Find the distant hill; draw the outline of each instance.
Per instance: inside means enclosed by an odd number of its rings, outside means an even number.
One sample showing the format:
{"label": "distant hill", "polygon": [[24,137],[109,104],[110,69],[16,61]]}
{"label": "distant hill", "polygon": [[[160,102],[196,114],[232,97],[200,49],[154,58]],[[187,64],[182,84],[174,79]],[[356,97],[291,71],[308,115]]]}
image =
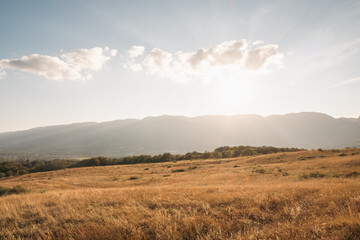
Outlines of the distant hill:
{"label": "distant hill", "polygon": [[171,116],[147,117],[141,120],[134,119],[120,120],[98,123],[93,122],[35,128],[29,130],[4,133],[0,133],[0,155],[13,155],[32,154],[52,156],[93,156],[97,155],[114,156],[119,156],[141,154],[157,154],[165,152],[178,153],[212,150],[220,146],[233,146],[243,145],[310,148],[336,148],[360,146],[360,118],[334,118],[328,115],[320,113],[305,112],[263,117],[256,115],[210,116],[189,117]]}

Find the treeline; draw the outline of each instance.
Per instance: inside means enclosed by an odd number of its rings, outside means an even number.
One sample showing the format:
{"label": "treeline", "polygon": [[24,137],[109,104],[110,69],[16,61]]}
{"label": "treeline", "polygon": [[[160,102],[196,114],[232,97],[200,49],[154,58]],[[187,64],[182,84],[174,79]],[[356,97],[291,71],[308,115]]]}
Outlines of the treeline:
{"label": "treeline", "polygon": [[62,160],[42,161],[38,160],[32,161],[28,160],[22,161],[6,161],[0,162],[0,178],[21,175],[29,173],[51,171],[67,168],[95,166],[120,165],[134,164],[147,163],[154,163],[176,161],[185,160],[223,158],[230,158],[244,156],[250,156],[283,152],[292,152],[304,150],[305,149],[291,148],[279,148],[267,146],[258,147],[246,146],[238,146],[234,147],[224,146],[225,147],[220,147],[211,152],[203,152],[203,153],[195,151],[184,154],[177,154],[165,153],[154,156],[148,155],[128,156],[119,158],[95,157],[79,161],[77,160]]}
{"label": "treeline", "polygon": [[6,177],[13,176],[21,175],[29,173],[41,172],[57,170],[67,168],[77,163],[79,161],[73,160],[53,160],[49,161],[41,160],[36,160],[32,161],[28,160],[20,160],[16,161],[4,161],[0,162],[0,178]]}

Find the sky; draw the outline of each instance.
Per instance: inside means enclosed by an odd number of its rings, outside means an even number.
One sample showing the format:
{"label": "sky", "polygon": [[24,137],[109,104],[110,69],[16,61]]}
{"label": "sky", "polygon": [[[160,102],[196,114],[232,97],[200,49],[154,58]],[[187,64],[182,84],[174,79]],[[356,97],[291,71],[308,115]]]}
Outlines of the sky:
{"label": "sky", "polygon": [[96,122],[161,115],[178,115],[189,116],[212,115],[257,114],[264,116],[297,112],[321,112],[336,117],[359,117],[360,110],[360,2],[323,0],[315,1],[159,1],[67,1],[39,0],[31,1],[0,1],[0,132],[28,129],[33,127],[82,122]]}

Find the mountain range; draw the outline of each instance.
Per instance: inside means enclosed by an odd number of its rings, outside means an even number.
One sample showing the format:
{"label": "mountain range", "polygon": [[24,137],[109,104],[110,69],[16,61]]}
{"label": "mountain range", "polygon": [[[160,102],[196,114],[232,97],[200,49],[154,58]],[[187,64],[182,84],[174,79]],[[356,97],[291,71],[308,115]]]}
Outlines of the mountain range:
{"label": "mountain range", "polygon": [[261,146],[294,147],[311,149],[326,148],[360,147],[360,118],[335,118],[322,113],[308,112],[275,115],[264,117],[257,115],[243,115],[225,116],[219,115],[192,117],[176,116],[169,116],[147,117],[143,119],[134,119],[118,120],[98,123],[94,122],[79,123],[35,128],[29,130],[0,133],[0,156],[31,155],[61,157],[83,157],[103,155],[108,156],[119,156],[145,154],[158,154],[166,152],[175,153],[184,153],[192,151],[209,151],[220,146],[233,146],[242,145]]}

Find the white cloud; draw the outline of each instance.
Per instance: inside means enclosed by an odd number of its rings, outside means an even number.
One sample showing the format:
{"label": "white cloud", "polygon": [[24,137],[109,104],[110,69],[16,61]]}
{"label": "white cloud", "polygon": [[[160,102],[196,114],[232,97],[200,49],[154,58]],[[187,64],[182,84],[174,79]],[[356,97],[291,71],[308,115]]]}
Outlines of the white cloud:
{"label": "white cloud", "polygon": [[278,45],[266,45],[268,46],[259,47],[255,49],[251,49],[248,51],[248,55],[245,62],[245,67],[246,69],[257,70],[267,66],[267,65],[272,63],[276,63],[279,65],[281,64],[281,60],[283,56],[283,55],[279,53],[276,49],[278,48]]}
{"label": "white cloud", "polygon": [[4,68],[10,68],[28,72],[40,75],[50,79],[58,80],[64,78],[73,80],[81,78],[81,74],[80,73],[81,67],[67,63],[57,57],[46,56],[46,55],[33,54],[29,56],[24,56],[19,59],[4,59],[0,61],[0,65]]}
{"label": "white cloud", "polygon": [[130,59],[131,58],[135,58],[142,55],[144,53],[145,49],[145,47],[141,46],[132,46],[130,50],[129,49],[127,53]]}
{"label": "white cloud", "polygon": [[139,72],[143,70],[142,64],[138,63],[135,62],[135,59],[140,56],[144,54],[145,48],[146,47],[140,46],[133,45],[130,50],[127,51],[127,54],[125,62],[122,64],[124,68],[127,68],[135,72]]}
{"label": "white cloud", "polygon": [[148,71],[152,74],[157,74],[162,75],[172,71],[172,66],[173,58],[172,54],[169,53],[161,50],[155,47],[145,59],[143,63],[144,66],[147,67]]}
{"label": "white cloud", "polygon": [[43,76],[49,79],[58,80],[64,79],[77,80],[88,80],[93,76],[83,70],[88,70],[99,71],[102,67],[104,63],[108,61],[111,57],[116,55],[115,49],[111,50],[107,48],[96,47],[91,49],[81,49],[61,55],[61,58],[51,56],[35,54],[24,56],[18,59],[4,59],[0,60],[0,67],[5,68],[9,68],[32,73]]}
{"label": "white cloud", "polygon": [[108,61],[110,58],[110,56],[104,54],[104,53],[109,51],[109,49],[104,49],[100,47],[94,47],[96,48],[88,49],[80,49],[69,53],[63,54],[61,56],[67,63],[75,65],[85,69],[88,69],[97,71],[101,69],[104,63]]}
{"label": "white cloud", "polygon": [[257,45],[264,44],[264,42],[260,40],[257,40],[253,42],[252,45],[255,45],[253,46]]}
{"label": "white cloud", "polygon": [[246,52],[247,43],[245,39],[238,41],[230,41],[224,42],[213,47],[209,49],[200,49],[195,52],[188,54],[183,55],[188,57],[187,61],[191,65],[193,69],[195,69],[207,66],[222,66],[229,65],[240,64],[244,57]]}
{"label": "white cloud", "polygon": [[[227,41],[210,48],[201,48],[193,52],[180,52],[170,53],[157,48],[152,49],[150,53],[144,57],[143,61],[135,61],[134,56],[139,56],[143,54],[145,48],[140,46],[133,46],[128,52],[127,62],[123,66],[134,71],[145,71],[150,74],[173,79],[180,81],[187,81],[191,79],[201,79],[212,78],[216,72],[217,76],[221,76],[221,72],[229,71],[253,74],[263,72],[271,65],[281,66],[283,54],[279,53],[277,49],[278,45],[267,45],[256,48],[251,48],[245,39],[240,40]],[[136,54],[138,51],[139,55]]]}
{"label": "white cloud", "polygon": [[113,49],[111,50],[110,51],[110,55],[113,57],[117,55],[118,51],[119,50]]}

